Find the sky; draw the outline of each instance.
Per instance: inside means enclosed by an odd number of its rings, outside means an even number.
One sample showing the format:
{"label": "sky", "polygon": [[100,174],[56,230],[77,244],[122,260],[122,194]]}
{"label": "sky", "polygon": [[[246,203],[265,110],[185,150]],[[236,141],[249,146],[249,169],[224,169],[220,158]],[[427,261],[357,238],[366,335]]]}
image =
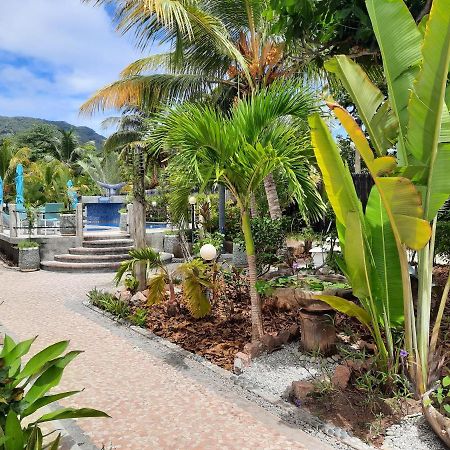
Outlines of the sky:
{"label": "sky", "polygon": [[97,114],[92,117],[79,116],[79,106],[99,88],[117,79],[122,68],[142,56],[132,44],[131,37],[123,36],[116,32],[109,13],[105,8],[84,3],[78,0],[0,0],[0,115],[11,116],[26,116],[54,120],[63,120],[76,125],[86,125],[105,135],[110,131],[101,129],[102,119],[115,113]]}

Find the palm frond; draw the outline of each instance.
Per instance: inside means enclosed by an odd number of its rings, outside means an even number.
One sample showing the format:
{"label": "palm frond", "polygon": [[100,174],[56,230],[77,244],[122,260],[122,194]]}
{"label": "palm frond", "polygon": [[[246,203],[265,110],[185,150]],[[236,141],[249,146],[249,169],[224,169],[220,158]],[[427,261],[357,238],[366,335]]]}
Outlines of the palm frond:
{"label": "palm frond", "polygon": [[159,253],[150,247],[139,249],[132,249],[129,253],[130,259],[122,262],[118,270],[115,275],[114,280],[118,286],[123,277],[127,272],[133,272],[136,264],[143,262],[145,262],[147,269],[162,268],[163,266]]}
{"label": "palm frond", "polygon": [[167,276],[165,272],[161,271],[149,277],[147,289],[148,289],[148,294],[147,301],[149,305],[159,304],[165,299],[166,285],[168,282]]}

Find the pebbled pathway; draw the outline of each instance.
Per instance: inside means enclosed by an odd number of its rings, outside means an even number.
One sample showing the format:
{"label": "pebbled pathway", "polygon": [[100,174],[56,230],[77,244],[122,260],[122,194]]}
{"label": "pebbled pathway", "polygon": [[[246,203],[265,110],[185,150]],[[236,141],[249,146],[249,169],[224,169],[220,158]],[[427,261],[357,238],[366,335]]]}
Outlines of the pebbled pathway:
{"label": "pebbled pathway", "polygon": [[66,428],[78,444],[76,448],[92,448],[144,450],[163,449],[289,449],[327,450],[328,446],[305,433],[284,424],[276,417],[216,382],[209,382],[212,375],[192,366],[194,361],[184,362],[154,348],[155,344],[123,327],[114,324],[82,305],[88,291],[93,287],[104,288],[111,287],[112,274],[68,274],[42,271],[30,273],[22,273],[0,265],[0,325],[2,333],[7,332],[17,339],[24,339],[34,335],[39,336],[34,346],[34,352],[58,340],[71,339],[70,349],[85,350],[66,370],[61,389],[86,389],[62,404],[66,406],[89,406],[104,410],[111,415],[112,419],[85,419],[71,422]]}

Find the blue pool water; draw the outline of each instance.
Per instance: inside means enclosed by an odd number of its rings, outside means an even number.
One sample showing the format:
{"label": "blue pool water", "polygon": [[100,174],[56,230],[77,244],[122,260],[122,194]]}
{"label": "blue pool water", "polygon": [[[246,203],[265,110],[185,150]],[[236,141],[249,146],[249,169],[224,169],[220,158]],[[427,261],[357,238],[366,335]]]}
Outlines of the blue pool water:
{"label": "blue pool water", "polygon": [[[119,226],[113,223],[102,223],[90,224],[88,223],[85,228],[86,231],[99,231],[116,230],[120,227]],[[167,223],[147,222],[146,225],[146,229],[162,229],[167,228]]]}

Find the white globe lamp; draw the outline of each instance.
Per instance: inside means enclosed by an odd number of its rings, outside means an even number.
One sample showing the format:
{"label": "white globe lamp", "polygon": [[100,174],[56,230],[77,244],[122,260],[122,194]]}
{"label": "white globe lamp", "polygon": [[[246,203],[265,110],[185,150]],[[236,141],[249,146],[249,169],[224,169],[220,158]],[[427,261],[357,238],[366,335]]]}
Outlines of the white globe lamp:
{"label": "white globe lamp", "polygon": [[217,255],[217,251],[215,247],[211,244],[205,244],[201,247],[200,252],[200,256],[206,261],[211,261],[215,259]]}

